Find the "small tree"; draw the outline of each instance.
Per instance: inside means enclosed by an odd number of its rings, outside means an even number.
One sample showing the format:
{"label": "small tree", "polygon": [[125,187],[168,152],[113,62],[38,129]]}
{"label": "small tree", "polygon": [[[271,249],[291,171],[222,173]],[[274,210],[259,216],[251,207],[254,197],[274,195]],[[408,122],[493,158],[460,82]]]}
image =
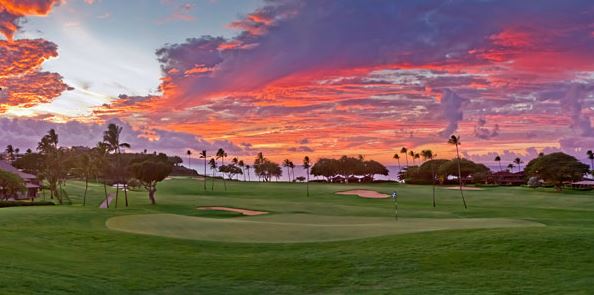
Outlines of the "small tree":
{"label": "small tree", "polygon": [[155,195],[157,188],[157,183],[165,179],[171,172],[173,168],[166,158],[163,161],[163,154],[158,156],[148,157],[141,162],[133,163],[130,167],[133,176],[140,181],[140,182],[147,190],[149,195],[149,199],[152,205],[156,204]]}
{"label": "small tree", "polygon": [[584,175],[589,172],[589,166],[582,163],[572,156],[561,152],[553,153],[531,160],[525,168],[525,172],[530,176],[537,176],[548,182],[553,183],[557,191],[561,191],[562,189],[563,182],[581,180]]}
{"label": "small tree", "polygon": [[14,196],[19,192],[26,190],[25,185],[22,179],[17,175],[0,169],[0,186],[2,194],[7,201],[10,196]]}

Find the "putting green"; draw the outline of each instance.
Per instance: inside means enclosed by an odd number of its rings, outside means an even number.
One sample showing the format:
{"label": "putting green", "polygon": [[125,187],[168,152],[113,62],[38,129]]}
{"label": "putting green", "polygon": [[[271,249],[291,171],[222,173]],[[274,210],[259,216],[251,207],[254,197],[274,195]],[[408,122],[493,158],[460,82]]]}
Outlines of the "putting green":
{"label": "putting green", "polygon": [[205,218],[171,214],[144,214],[113,217],[107,220],[106,225],[109,229],[131,233],[153,235],[174,238],[198,240],[233,242],[272,243],[288,243],[334,241],[399,234],[444,230],[540,226],[545,226],[539,223],[515,219],[491,218],[453,219],[401,218],[397,222],[392,218],[321,216],[305,214],[291,214],[260,217],[220,219]]}

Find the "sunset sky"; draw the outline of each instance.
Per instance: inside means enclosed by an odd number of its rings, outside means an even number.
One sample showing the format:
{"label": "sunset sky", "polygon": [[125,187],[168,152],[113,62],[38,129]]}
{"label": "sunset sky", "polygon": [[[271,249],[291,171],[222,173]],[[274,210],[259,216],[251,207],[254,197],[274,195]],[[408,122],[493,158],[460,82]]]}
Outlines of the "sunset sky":
{"label": "sunset sky", "polygon": [[350,155],[361,155],[393,164],[392,155],[404,146],[417,151],[430,148],[441,157],[451,157],[455,147],[446,145],[449,135],[460,134],[465,156],[488,163],[498,154],[507,162],[518,156],[528,160],[539,152],[564,151],[585,159],[585,150],[594,149],[594,1],[405,1],[195,0],[0,0],[0,144],[34,149],[39,138],[51,128],[58,130],[62,145],[95,145],[109,121],[125,126],[124,140],[130,142],[133,150],[154,150],[182,154],[188,149],[213,151],[222,146],[233,156],[251,157],[260,151],[274,159]]}

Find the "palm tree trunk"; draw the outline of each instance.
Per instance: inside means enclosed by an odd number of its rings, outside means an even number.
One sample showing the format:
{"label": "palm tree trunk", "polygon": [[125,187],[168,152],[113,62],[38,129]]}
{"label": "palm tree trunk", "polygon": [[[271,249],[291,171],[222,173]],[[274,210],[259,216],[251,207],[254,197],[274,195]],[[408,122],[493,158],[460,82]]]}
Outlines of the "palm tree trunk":
{"label": "palm tree trunk", "polygon": [[125,202],[125,206],[127,209],[128,205],[128,200],[127,187],[128,187],[126,183],[124,186]]}
{"label": "palm tree trunk", "polygon": [[86,204],[86,199],[88,188],[88,177],[89,176],[85,177],[85,189],[83,197],[83,206],[87,205]]}
{"label": "palm tree trunk", "polygon": [[[207,164],[206,157],[205,155],[204,166],[204,189],[206,192],[207,188],[207,183],[206,185],[207,177],[206,179],[207,173]],[[205,154],[206,156],[206,153]]]}
{"label": "palm tree trunk", "polygon": [[[224,190],[227,191],[226,183],[225,178],[224,172],[223,171],[222,176],[224,186]],[[224,158],[221,158],[222,164],[223,167],[224,165]]]}
{"label": "palm tree trunk", "polygon": [[307,180],[306,186],[307,188],[307,197],[309,197],[309,167],[306,172],[307,172],[307,176],[306,174]]}
{"label": "palm tree trunk", "polygon": [[212,177],[211,186],[211,190],[214,191],[214,183],[215,175],[215,171],[213,168]]}
{"label": "palm tree trunk", "polygon": [[106,184],[106,180],[104,179],[103,178],[103,183],[105,195],[105,198],[106,208],[109,208],[108,196]]}
{"label": "palm tree trunk", "polygon": [[436,207],[435,190],[435,173],[434,164],[432,161],[431,165],[432,171],[432,195],[433,207]]}
{"label": "palm tree trunk", "polygon": [[116,183],[116,188],[115,203],[115,208],[118,208],[118,201],[119,187],[119,183]]}
{"label": "palm tree trunk", "polygon": [[463,202],[465,209],[467,209],[467,205],[463,194],[462,180],[461,173],[461,160],[459,154],[458,144],[456,144],[456,148],[458,161],[459,183],[460,191]]}

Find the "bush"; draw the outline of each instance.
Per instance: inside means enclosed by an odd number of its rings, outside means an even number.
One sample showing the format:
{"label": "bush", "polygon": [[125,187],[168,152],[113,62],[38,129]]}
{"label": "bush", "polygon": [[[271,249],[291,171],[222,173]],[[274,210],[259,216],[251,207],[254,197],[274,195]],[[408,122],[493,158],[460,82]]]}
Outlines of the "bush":
{"label": "bush", "polygon": [[0,201],[0,208],[13,207],[32,206],[51,206],[55,204],[52,202],[47,201],[37,202],[33,202],[13,201]]}

